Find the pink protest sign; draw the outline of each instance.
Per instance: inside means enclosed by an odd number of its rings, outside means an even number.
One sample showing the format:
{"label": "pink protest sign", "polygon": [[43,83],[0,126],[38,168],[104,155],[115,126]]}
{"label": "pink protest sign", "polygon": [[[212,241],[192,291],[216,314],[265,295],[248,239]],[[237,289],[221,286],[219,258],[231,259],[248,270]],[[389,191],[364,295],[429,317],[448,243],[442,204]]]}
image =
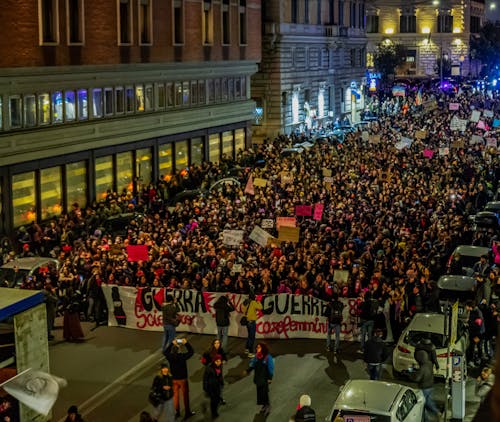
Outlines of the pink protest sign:
{"label": "pink protest sign", "polygon": [[130,262],[139,261],[148,261],[149,258],[148,253],[148,249],[147,245],[128,245],[127,248],[128,261]]}
{"label": "pink protest sign", "polygon": [[312,214],[312,207],[309,205],[299,205],[295,206],[295,212],[296,216],[311,216]]}
{"label": "pink protest sign", "polygon": [[449,103],[449,110],[459,110],[459,103]]}
{"label": "pink protest sign", "polygon": [[322,219],[322,215],[324,207],[324,205],[320,203],[316,203],[314,207],[314,211],[313,218],[318,221]]}
{"label": "pink protest sign", "polygon": [[296,227],[296,221],[295,217],[277,217],[276,222],[276,228],[279,230],[280,227]]}
{"label": "pink protest sign", "polygon": [[435,152],[429,149],[424,149],[423,153],[424,157],[431,159],[433,157],[434,153]]}

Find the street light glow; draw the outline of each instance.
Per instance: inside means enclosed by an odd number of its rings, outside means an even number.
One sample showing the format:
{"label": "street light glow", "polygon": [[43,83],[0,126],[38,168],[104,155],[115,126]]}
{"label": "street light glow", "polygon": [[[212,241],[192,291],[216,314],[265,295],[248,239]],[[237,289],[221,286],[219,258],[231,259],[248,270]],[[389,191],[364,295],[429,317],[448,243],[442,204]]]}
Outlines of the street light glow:
{"label": "street light glow", "polygon": [[388,28],[385,30],[385,34],[393,34],[394,32],[394,28]]}
{"label": "street light glow", "polygon": [[428,34],[430,33],[430,29],[429,27],[426,27],[422,28],[422,33],[424,34]]}

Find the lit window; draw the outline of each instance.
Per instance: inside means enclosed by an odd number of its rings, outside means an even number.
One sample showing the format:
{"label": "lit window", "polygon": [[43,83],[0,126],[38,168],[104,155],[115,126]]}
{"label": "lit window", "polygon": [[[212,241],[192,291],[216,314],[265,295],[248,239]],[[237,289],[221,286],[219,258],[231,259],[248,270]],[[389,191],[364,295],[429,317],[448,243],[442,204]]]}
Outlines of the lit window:
{"label": "lit window", "polygon": [[63,121],[63,98],[62,93],[61,91],[57,91],[53,93],[52,94],[52,123],[62,123]]}
{"label": "lit window", "polygon": [[75,112],[75,106],[76,100],[75,91],[66,91],[64,92],[65,102],[65,121],[74,121],[76,117]]}
{"label": "lit window", "polygon": [[22,105],[20,96],[11,96],[9,99],[9,105],[10,127],[13,128],[17,128],[21,127],[22,123]]}
{"label": "lit window", "polygon": [[103,94],[102,89],[98,88],[94,88],[93,90],[92,88],[92,98],[93,114],[92,114],[94,118],[99,118],[103,117]]}
{"label": "lit window", "polygon": [[136,151],[136,172],[140,182],[142,186],[147,186],[151,182],[152,176],[152,156],[150,148],[145,148]]}
{"label": "lit window", "polygon": [[40,215],[41,219],[45,220],[52,217],[60,215],[62,211],[62,196],[61,173],[61,167],[53,167],[40,170],[40,206],[41,204]]}
{"label": "lit window", "polygon": [[202,16],[203,36],[203,44],[213,44],[213,15],[212,0],[203,0],[203,12]]}
{"label": "lit window", "polygon": [[202,136],[197,138],[193,138],[191,141],[191,163],[194,164],[200,164],[203,162],[204,156],[204,147],[203,140]]}
{"label": "lit window", "polygon": [[38,120],[40,125],[45,125],[50,124],[50,96],[47,92],[43,94],[39,94],[38,97]]}
{"label": "lit window", "polygon": [[32,127],[36,125],[36,100],[34,95],[24,96],[24,126],[27,127]]}
{"label": "lit window", "polygon": [[166,93],[167,107],[173,107],[174,105],[175,92],[174,91],[175,87],[173,83],[167,83],[166,89]]}
{"label": "lit window", "polygon": [[233,135],[232,131],[227,131],[222,133],[222,154],[228,159],[232,159],[234,150],[233,147]]}
{"label": "lit window", "polygon": [[244,150],[245,148],[245,129],[238,129],[236,130],[235,131],[235,149],[237,153]]}
{"label": "lit window", "polygon": [[136,88],[135,92],[136,102],[136,111],[143,112],[145,109],[144,101],[145,103],[144,94],[144,87],[141,85],[137,85]]}
{"label": "lit window", "polygon": [[292,123],[295,124],[299,123],[299,99],[298,92],[295,91],[292,96]]}
{"label": "lit window", "polygon": [[176,170],[179,171],[188,167],[188,142],[185,140],[181,141],[177,141],[175,144],[175,162]]}
{"label": "lit window", "polygon": [[126,152],[116,154],[116,177],[117,191],[118,193],[127,192],[133,192],[132,158],[132,154],[131,150]]}
{"label": "lit window", "polygon": [[87,203],[87,170],[85,161],[79,161],[81,162],[72,163],[66,165],[66,188],[67,208],[67,212],[71,211],[73,203],[77,203],[81,207],[85,207]]}
{"label": "lit window", "polygon": [[80,89],[77,91],[78,103],[78,120],[87,120],[88,118],[88,97],[87,90],[85,89]]}
{"label": "lit window", "polygon": [[151,111],[153,108],[153,85],[146,85],[145,90],[145,110],[147,111]]}
{"label": "lit window", "polygon": [[135,101],[134,88],[132,87],[126,87],[125,95],[126,103],[126,112],[129,113],[133,113],[135,109]]}
{"label": "lit window", "polygon": [[172,145],[173,144],[163,144],[165,145],[160,145],[158,149],[159,153],[158,159],[159,171],[160,174],[165,175],[171,174],[173,169]]}
{"label": "lit window", "polygon": [[18,226],[29,224],[37,220],[35,202],[35,175],[33,171],[12,176],[12,184],[11,188],[12,194],[13,223],[14,227],[20,227]]}
{"label": "lit window", "polygon": [[186,106],[190,105],[190,82],[188,81],[184,81],[182,84],[182,103],[185,107]]}
{"label": "lit window", "polygon": [[101,201],[105,199],[108,191],[112,191],[113,187],[113,164],[112,155],[101,157],[97,157],[95,160],[95,192],[97,201]]}
{"label": "lit window", "polygon": [[209,161],[213,163],[218,163],[220,160],[220,136],[217,132],[216,134],[211,134],[209,137]]}

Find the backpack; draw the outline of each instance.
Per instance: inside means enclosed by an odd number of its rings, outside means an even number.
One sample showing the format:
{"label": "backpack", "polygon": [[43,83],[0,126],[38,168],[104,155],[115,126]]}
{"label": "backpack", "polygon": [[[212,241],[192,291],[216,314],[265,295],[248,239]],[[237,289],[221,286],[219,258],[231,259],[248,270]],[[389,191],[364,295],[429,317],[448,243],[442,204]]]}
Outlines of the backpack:
{"label": "backpack", "polygon": [[344,305],[342,302],[338,301],[334,301],[331,305],[331,309],[329,317],[329,322],[335,324],[340,324],[343,320],[343,311]]}
{"label": "backpack", "polygon": [[368,300],[370,301],[363,302],[361,310],[361,316],[360,314],[361,319],[368,320],[374,320],[377,314],[378,310],[378,301],[377,301],[373,299]]}

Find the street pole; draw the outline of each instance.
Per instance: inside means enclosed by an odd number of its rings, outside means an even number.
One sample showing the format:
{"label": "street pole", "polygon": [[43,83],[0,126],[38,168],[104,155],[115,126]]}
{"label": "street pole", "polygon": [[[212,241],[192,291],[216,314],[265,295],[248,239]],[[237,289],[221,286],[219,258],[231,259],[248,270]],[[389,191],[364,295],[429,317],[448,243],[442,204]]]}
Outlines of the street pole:
{"label": "street pole", "polygon": [[440,89],[442,89],[443,79],[443,44],[442,33],[440,36]]}

